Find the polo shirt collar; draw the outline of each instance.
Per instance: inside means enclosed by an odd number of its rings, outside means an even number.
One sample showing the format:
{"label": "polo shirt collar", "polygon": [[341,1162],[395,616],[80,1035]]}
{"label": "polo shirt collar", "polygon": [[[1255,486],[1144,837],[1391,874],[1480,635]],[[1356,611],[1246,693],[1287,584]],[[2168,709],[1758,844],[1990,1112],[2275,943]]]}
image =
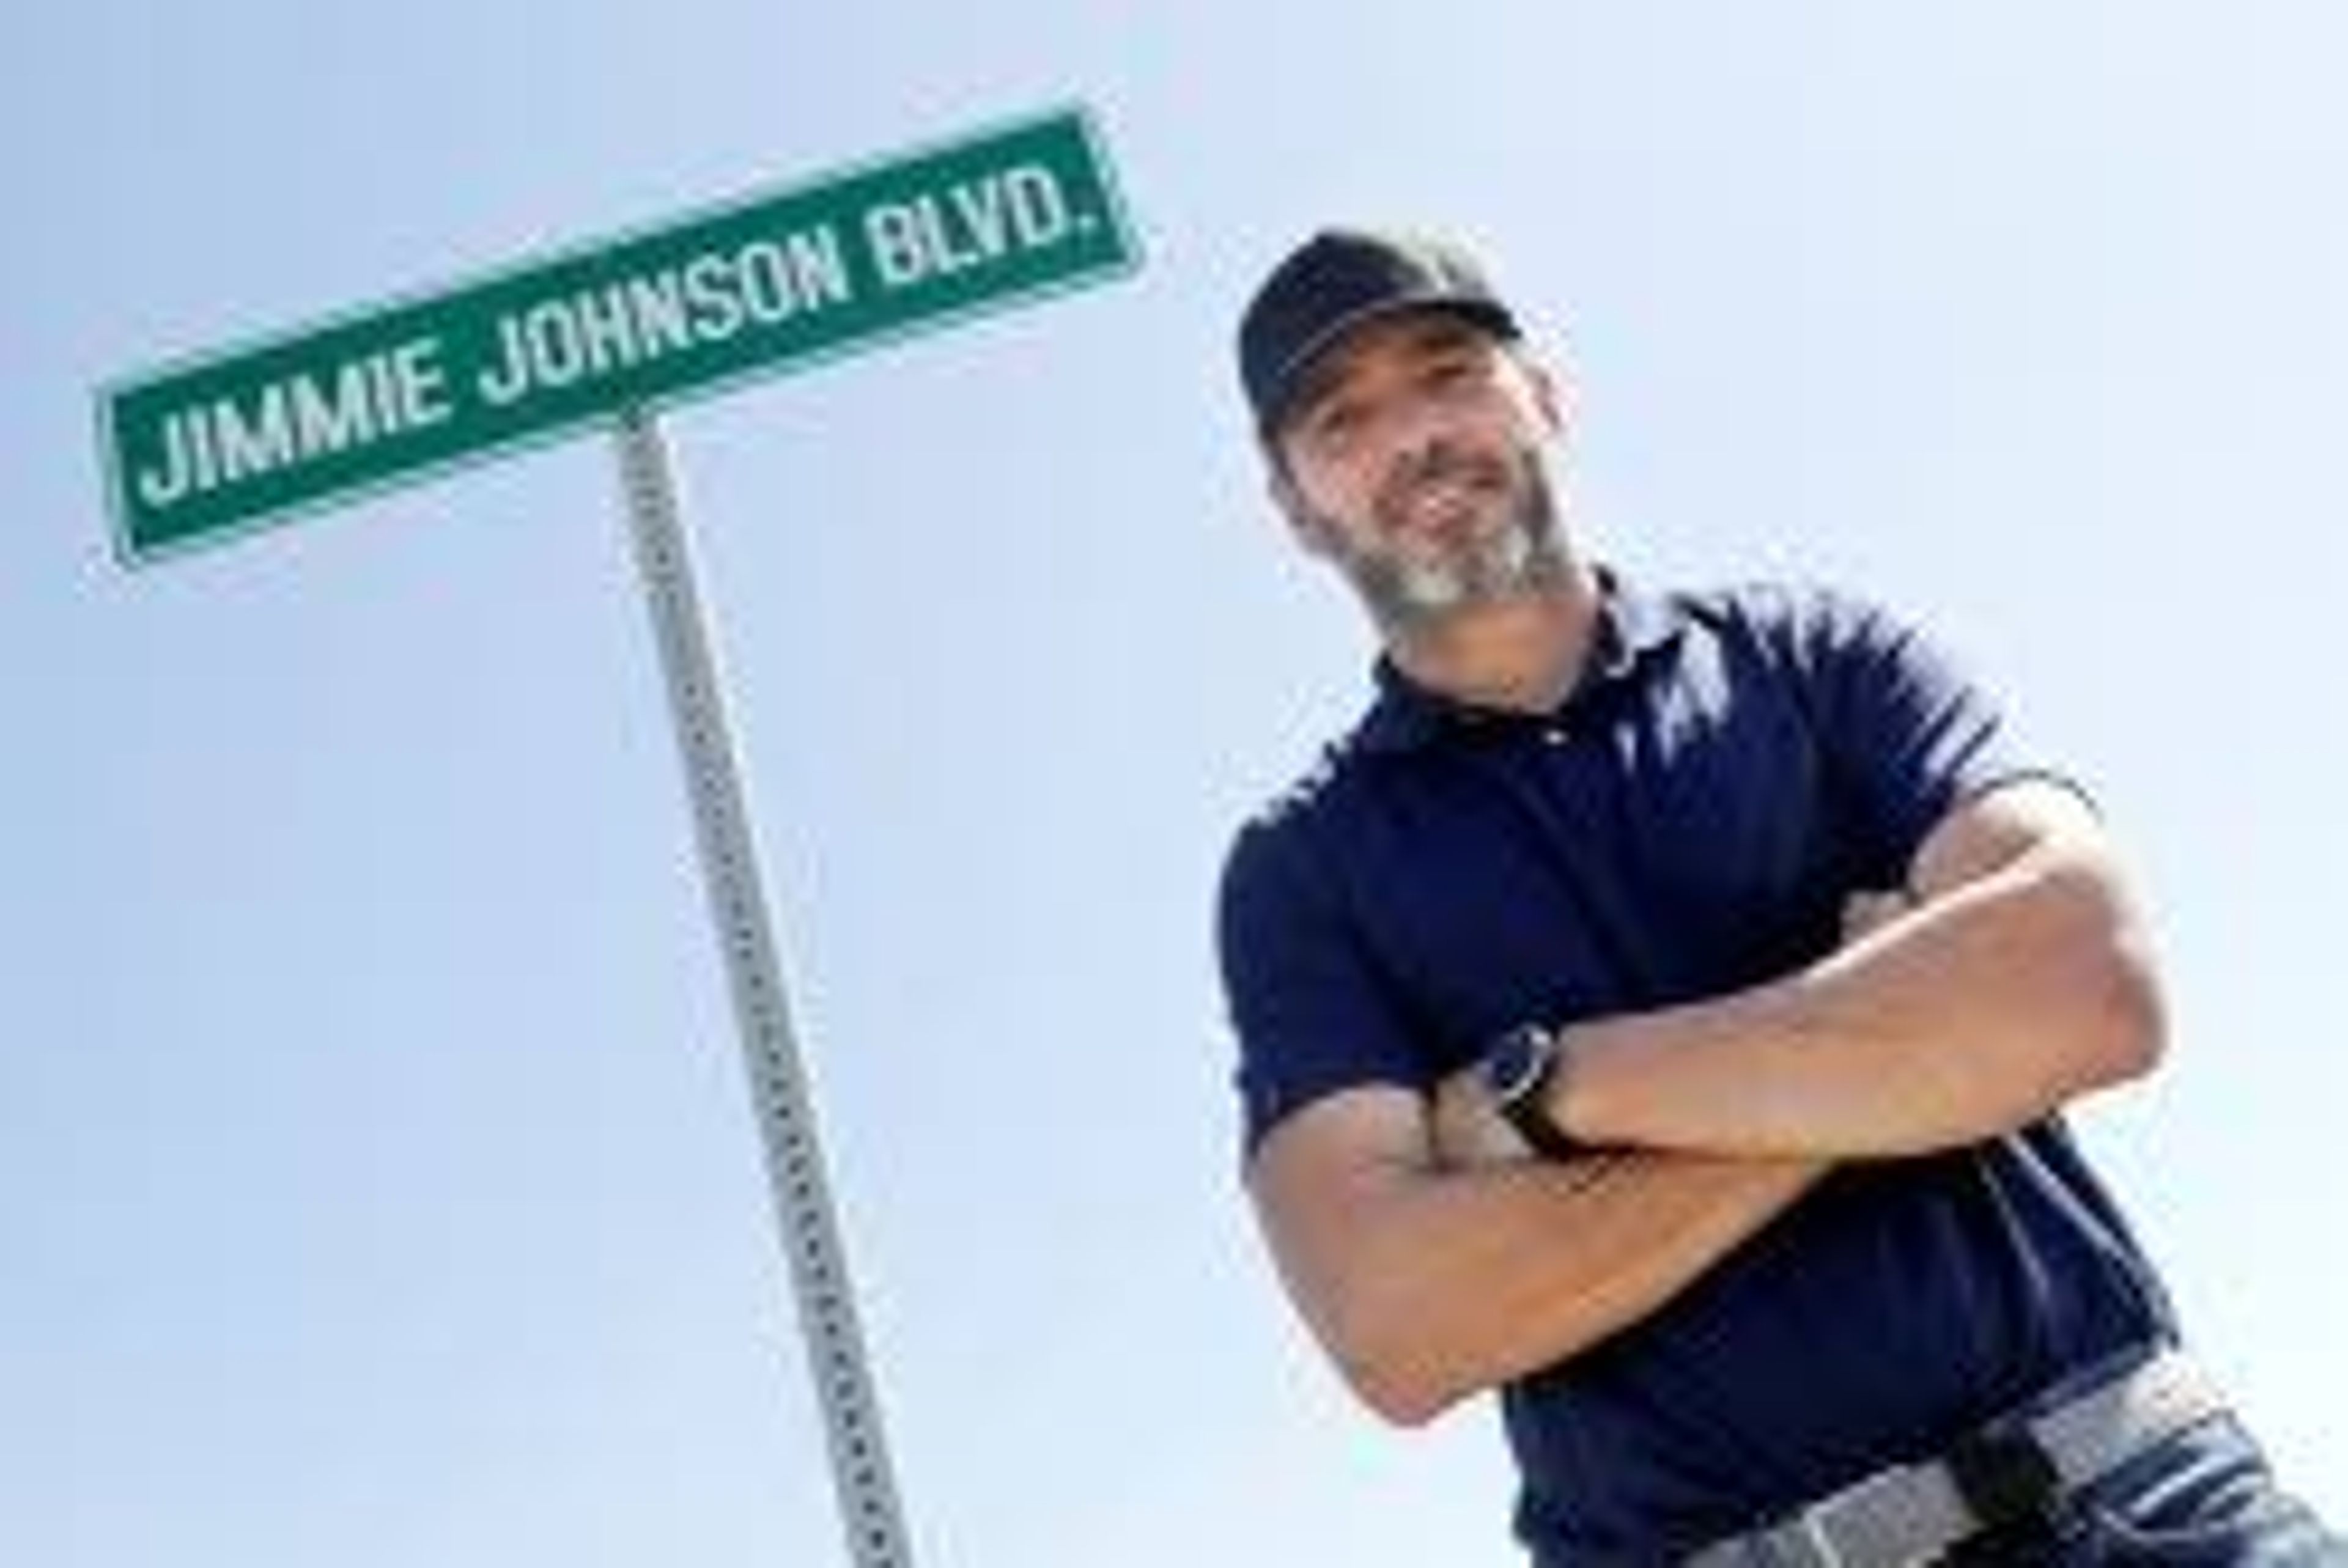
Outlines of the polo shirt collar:
{"label": "polo shirt collar", "polygon": [[[1608,567],[1596,569],[1601,592],[1591,657],[1561,707],[1582,700],[1592,691],[1621,680],[1634,671],[1643,656],[1674,641],[1683,630],[1683,613],[1674,604],[1640,590]],[[1420,685],[1382,654],[1375,666],[1378,698],[1357,730],[1356,740],[1365,750],[1381,753],[1411,751],[1428,744],[1450,729],[1507,721],[1523,716],[1466,702]]]}

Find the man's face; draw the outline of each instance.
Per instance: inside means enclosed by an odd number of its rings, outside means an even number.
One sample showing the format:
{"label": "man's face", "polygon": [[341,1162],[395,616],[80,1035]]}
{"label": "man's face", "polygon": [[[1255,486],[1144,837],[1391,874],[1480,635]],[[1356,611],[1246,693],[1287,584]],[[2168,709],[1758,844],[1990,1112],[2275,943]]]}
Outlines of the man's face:
{"label": "man's face", "polygon": [[1274,495],[1308,548],[1330,559],[1353,582],[1381,627],[1395,635],[1424,630],[1459,610],[1507,598],[1562,576],[1567,561],[1543,448],[1562,428],[1554,392],[1547,378],[1482,329],[1457,316],[1429,311],[1366,325],[1329,352],[1313,371],[1274,437]]}

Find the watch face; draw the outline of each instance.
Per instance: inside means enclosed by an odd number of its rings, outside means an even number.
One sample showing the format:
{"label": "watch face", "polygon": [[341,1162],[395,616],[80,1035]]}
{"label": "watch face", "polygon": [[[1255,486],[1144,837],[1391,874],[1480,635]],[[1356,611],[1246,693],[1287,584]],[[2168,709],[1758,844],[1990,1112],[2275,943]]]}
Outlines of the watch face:
{"label": "watch face", "polygon": [[1522,1026],[1508,1031],[1495,1045],[1485,1061],[1485,1082],[1495,1102],[1504,1106],[1517,1102],[1537,1088],[1548,1067],[1547,1036],[1536,1026]]}

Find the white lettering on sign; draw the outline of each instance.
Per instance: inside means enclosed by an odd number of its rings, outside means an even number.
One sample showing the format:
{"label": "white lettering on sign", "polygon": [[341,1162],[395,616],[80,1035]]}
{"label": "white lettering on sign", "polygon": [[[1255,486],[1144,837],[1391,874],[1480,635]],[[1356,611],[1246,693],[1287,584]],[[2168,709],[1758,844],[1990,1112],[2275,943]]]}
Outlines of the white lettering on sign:
{"label": "white lettering on sign", "polygon": [[681,265],[537,302],[499,317],[495,330],[496,362],[476,377],[475,388],[486,405],[505,408],[537,392],[560,391],[613,372],[731,338],[749,325],[768,326],[850,300],[851,289],[846,260],[832,229],[823,227],[774,240],[750,241],[731,252],[701,255]]}
{"label": "white lettering on sign", "polygon": [[161,510],[187,498],[393,436],[436,426],[453,415],[438,338],[427,335],[342,364],[324,377],[301,373],[264,384],[250,399],[221,398],[170,411],[160,423],[159,460],[140,466],[133,480],[144,506]]}
{"label": "white lettering on sign", "polygon": [[949,276],[996,261],[1016,251],[1038,249],[1058,242],[1077,227],[1077,221],[1050,169],[1031,163],[903,201],[876,205],[865,213],[864,230],[869,250],[883,284],[894,288]]}

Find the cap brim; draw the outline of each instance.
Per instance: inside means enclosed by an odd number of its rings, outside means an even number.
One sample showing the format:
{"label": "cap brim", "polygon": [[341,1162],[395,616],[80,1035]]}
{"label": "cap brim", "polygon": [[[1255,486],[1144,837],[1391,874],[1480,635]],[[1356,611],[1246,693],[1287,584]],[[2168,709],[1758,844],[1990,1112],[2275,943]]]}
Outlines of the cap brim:
{"label": "cap brim", "polygon": [[1365,303],[1329,321],[1294,350],[1272,376],[1270,393],[1259,413],[1259,428],[1267,436],[1277,430],[1292,411],[1303,383],[1316,364],[1341,342],[1361,329],[1383,320],[1412,313],[1443,313],[1462,316],[1504,339],[1513,340],[1520,334],[1515,318],[1505,307],[1491,300],[1432,292],[1422,294],[1384,298]]}

